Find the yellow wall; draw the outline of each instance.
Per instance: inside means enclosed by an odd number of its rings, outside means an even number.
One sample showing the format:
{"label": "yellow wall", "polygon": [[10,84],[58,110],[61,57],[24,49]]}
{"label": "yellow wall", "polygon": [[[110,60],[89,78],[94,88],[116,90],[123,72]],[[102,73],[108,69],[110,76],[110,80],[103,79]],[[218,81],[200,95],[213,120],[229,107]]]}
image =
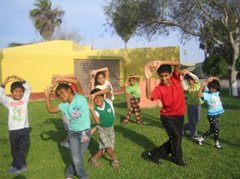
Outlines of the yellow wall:
{"label": "yellow wall", "polygon": [[49,42],[45,42],[22,46],[3,49],[0,52],[0,80],[5,79],[9,75],[15,74],[20,76],[27,80],[31,85],[33,89],[33,92],[42,92],[46,86],[50,84],[52,74],[74,74],[74,59],[92,59],[96,60],[107,59],[120,59],[121,62],[120,66],[121,84],[123,84],[125,77],[130,74],[143,75],[143,68],[145,63],[151,60],[179,60],[179,48],[175,47],[161,48],[150,48],[130,49],[96,50],[92,50],[90,46],[82,46],[71,41],[51,41]]}

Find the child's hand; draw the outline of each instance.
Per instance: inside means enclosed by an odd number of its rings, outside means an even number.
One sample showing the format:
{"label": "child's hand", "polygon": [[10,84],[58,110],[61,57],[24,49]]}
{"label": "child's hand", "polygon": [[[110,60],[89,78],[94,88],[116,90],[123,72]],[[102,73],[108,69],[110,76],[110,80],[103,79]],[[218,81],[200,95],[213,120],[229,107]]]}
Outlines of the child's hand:
{"label": "child's hand", "polygon": [[52,86],[47,86],[49,87],[45,88],[44,92],[46,97],[49,97],[50,96],[53,89],[55,85],[54,83]]}
{"label": "child's hand", "polygon": [[15,80],[15,76],[13,75],[9,76],[7,76],[3,82],[2,84],[5,85],[10,82]]}
{"label": "child's hand", "polygon": [[153,61],[148,63],[145,65],[145,66],[144,70],[146,78],[151,78],[153,74],[154,70],[155,72],[156,70],[161,64],[161,62],[159,61]]}
{"label": "child's hand", "polygon": [[90,100],[94,100],[95,96],[95,94],[91,94],[89,97]]}
{"label": "child's hand", "polygon": [[61,76],[59,75],[53,75],[52,78],[52,83],[56,83],[61,81]]}
{"label": "child's hand", "polygon": [[88,106],[91,111],[95,110],[94,109],[93,104],[91,103],[89,103]]}

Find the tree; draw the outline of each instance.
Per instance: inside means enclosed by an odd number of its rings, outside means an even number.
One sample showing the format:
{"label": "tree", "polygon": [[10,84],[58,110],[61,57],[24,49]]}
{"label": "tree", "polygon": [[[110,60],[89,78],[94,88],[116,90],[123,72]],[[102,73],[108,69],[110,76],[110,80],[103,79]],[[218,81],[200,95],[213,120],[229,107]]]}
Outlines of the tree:
{"label": "tree", "polygon": [[51,38],[51,40],[72,40],[79,43],[81,41],[82,41],[83,38],[81,36],[77,31],[72,31],[74,30],[71,31],[66,29],[62,30],[61,28],[57,28],[54,32],[54,33]]}
{"label": "tree", "polygon": [[34,9],[30,10],[29,15],[33,22],[36,29],[37,30],[38,30],[40,34],[45,40],[49,40],[53,34],[56,27],[60,26],[60,25],[62,22],[62,16],[63,16],[65,12],[58,8],[52,8],[52,4],[50,0],[36,0],[36,2],[34,4]]}
{"label": "tree", "polygon": [[[236,79],[237,71],[235,67],[236,62],[239,55],[240,39],[240,0],[160,0],[132,0],[131,2],[135,2],[137,5],[137,11],[131,13],[137,14],[137,19],[136,23],[137,27],[137,34],[140,35],[146,34],[150,36],[162,34],[168,34],[170,29],[179,29],[182,33],[182,38],[188,38],[192,36],[210,40],[219,45],[229,45],[232,50],[232,58],[230,66],[231,73],[230,77],[231,81],[231,85],[230,85],[233,96],[238,96],[237,81]],[[111,0],[107,6],[111,6],[113,2],[120,4],[124,4],[129,3],[129,1],[120,0]],[[219,35],[217,27],[221,24],[223,31],[222,36]],[[203,28],[210,25],[214,30],[206,31]],[[217,21],[218,26],[212,25]]]}
{"label": "tree", "polygon": [[228,72],[228,65],[224,58],[220,56],[211,56],[207,58],[206,58],[203,64],[203,72],[208,75],[210,76],[214,76],[221,77],[226,76]]}
{"label": "tree", "polygon": [[[137,14],[134,12],[137,12],[137,7],[135,2],[130,0],[128,4],[111,4],[111,6],[106,6],[104,10],[107,17],[108,17],[107,21],[108,25],[112,26],[115,30],[116,33],[121,37],[125,44],[125,48],[127,47],[127,43],[131,37],[134,33],[136,29]],[[131,18],[128,17],[131,16]]]}

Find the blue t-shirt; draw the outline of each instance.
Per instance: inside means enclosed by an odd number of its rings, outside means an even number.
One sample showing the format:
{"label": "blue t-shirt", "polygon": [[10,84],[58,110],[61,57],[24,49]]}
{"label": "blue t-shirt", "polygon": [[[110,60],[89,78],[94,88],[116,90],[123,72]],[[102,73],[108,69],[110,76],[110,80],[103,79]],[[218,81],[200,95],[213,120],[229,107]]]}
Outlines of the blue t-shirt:
{"label": "blue t-shirt", "polygon": [[211,93],[207,92],[203,92],[203,95],[204,101],[207,101],[208,107],[208,115],[210,116],[214,115],[218,115],[224,113],[224,110],[219,96],[219,92]]}
{"label": "blue t-shirt", "polygon": [[75,93],[74,97],[71,103],[65,102],[59,104],[58,106],[61,111],[66,117],[69,122],[69,126],[68,127],[70,131],[74,131],[75,132],[84,130],[89,129],[91,124],[90,119],[90,115],[88,105],[88,103],[85,97],[77,93]]}

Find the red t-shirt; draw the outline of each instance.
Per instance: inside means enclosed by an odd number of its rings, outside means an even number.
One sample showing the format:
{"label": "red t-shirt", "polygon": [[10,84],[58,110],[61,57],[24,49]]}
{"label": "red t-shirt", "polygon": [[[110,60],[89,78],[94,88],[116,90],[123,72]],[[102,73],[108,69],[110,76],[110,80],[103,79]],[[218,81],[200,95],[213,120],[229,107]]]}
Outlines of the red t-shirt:
{"label": "red t-shirt", "polygon": [[171,77],[171,84],[169,85],[164,85],[160,83],[159,85],[155,87],[155,88],[152,92],[152,99],[150,100],[161,100],[163,105],[163,106],[160,112],[161,115],[174,116],[184,115],[186,108],[185,97],[183,89],[180,82],[180,74],[178,77],[177,75],[174,71]]}

